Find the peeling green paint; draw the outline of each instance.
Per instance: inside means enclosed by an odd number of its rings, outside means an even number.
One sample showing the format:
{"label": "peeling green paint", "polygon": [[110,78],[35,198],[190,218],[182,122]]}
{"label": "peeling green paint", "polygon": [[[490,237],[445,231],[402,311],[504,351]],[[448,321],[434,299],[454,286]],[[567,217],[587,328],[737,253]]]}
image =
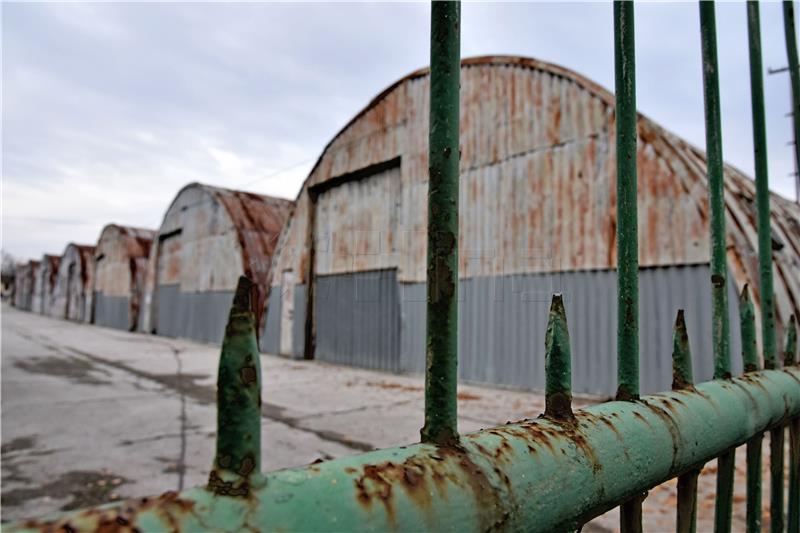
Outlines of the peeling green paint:
{"label": "peeling green paint", "polygon": [[422,441],[442,444],[457,442],[457,397],[458,251],[459,148],[460,76],[460,2],[431,2],[431,50],[429,160],[427,283],[425,423],[421,431]]}

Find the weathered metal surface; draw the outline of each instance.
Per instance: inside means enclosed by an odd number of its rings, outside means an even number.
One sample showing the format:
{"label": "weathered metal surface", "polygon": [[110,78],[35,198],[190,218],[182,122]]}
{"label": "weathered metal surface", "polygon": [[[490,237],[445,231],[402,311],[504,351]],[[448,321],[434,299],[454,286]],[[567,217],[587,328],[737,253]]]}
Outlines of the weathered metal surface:
{"label": "weathered metal surface", "polygon": [[[694,386],[691,351],[688,333],[686,327],[684,310],[680,309],[677,314],[673,334],[673,390],[692,390]],[[697,507],[697,484],[700,468],[696,467],[679,476],[677,486],[676,532],[681,533],[694,533],[696,529]]]}
{"label": "weathered metal surface", "polygon": [[800,143],[797,142],[800,137],[800,66],[798,62],[798,55],[795,25],[794,2],[790,0],[783,0],[783,11],[784,29],[792,97],[792,118],[794,143],[795,168],[796,172],[795,179],[797,200],[800,201]]}
{"label": "weathered metal surface", "polygon": [[765,362],[765,368],[773,368],[776,354],[772,252],[772,237],[770,225],[770,198],[768,178],[767,151],[764,99],[763,74],[761,47],[759,3],[753,0],[748,0],[747,5],[751,99],[753,127],[757,218],[759,264],[759,283],[762,308],[761,323],[763,349],[762,351]]}
{"label": "weathered metal surface", "polygon": [[396,372],[400,371],[400,347],[401,317],[400,292],[395,270],[371,271],[317,277],[317,296],[315,305],[316,327],[318,340],[315,350],[316,359],[327,362],[371,369]]}
{"label": "weathered metal surface", "polygon": [[[191,306],[190,300],[209,294],[224,294],[229,303],[239,276],[246,275],[259,286],[259,308],[263,308],[266,297],[269,267],[281,228],[292,209],[291,201],[193,183],[179,191],[166,213],[152,245],[148,262],[140,328],[144,331],[158,331],[161,307],[187,308]],[[201,307],[194,313],[181,313],[179,323],[174,316],[167,320],[175,322],[173,334],[190,338],[197,329],[194,319],[203,320]],[[159,301],[159,292],[175,296],[175,301]],[[227,303],[221,308],[213,311],[223,316],[227,313]]]}
{"label": "weathered metal surface", "polygon": [[546,356],[545,367],[546,378],[545,395],[545,417],[551,420],[566,422],[574,421],[574,416],[571,405],[572,401],[571,349],[565,308],[561,294],[555,294],[552,299],[549,315],[545,347]]}
{"label": "weathered metal surface", "polygon": [[[746,525],[748,533],[757,533],[761,531],[762,510],[761,495],[761,464],[763,435],[759,434],[746,443],[746,473],[747,477],[746,498]],[[742,346],[742,356],[745,372],[757,372],[759,368],[756,339],[756,328],[753,305],[750,297],[748,285],[745,285],[739,300],[740,323]]]}
{"label": "weathered metal surface", "polygon": [[47,314],[51,316],[81,322],[91,322],[91,317],[95,264],[95,247],[90,245],[81,245],[70,242],[65,249],[60,261],[52,297],[52,302]]}
{"label": "weathered metal surface", "polygon": [[[616,273],[612,271],[586,271],[461,279],[459,286],[459,377],[464,380],[502,385],[521,389],[544,390],[544,351],[535,347],[544,347],[550,297],[555,292],[563,293],[571,330],[573,391],[612,397],[616,391]],[[641,360],[641,391],[647,394],[669,389],[672,380],[672,323],[677,309],[684,307],[695,354],[694,371],[697,382],[712,379],[713,361],[711,354],[711,300],[703,296],[710,293],[709,267],[705,265],[640,270],[640,344],[648,348],[648,355]],[[399,287],[401,313],[400,334],[402,372],[423,373],[425,366],[425,284],[401,283]],[[732,349],[740,350],[739,327],[736,292],[731,282]],[[741,373],[742,359],[736,358],[732,363],[735,374]],[[356,278],[364,274],[356,273],[349,275]],[[384,312],[390,307],[386,300]]]}
{"label": "weathered metal surface", "polygon": [[[800,417],[795,417],[788,425],[790,444],[789,471],[788,507],[787,518],[787,532],[800,531]],[[789,320],[784,351],[784,367],[798,366],[798,364],[797,321],[794,315]]]}
{"label": "weathered metal surface", "polygon": [[[728,264],[726,240],[722,140],[715,16],[715,5],[713,1],[699,2],[706,139],[708,190],[710,215],[712,306],[712,335],[715,366],[714,378],[727,378],[731,376],[729,338],[730,340],[727,289]],[[734,450],[728,450],[717,459],[717,496],[715,502],[715,532],[730,532],[731,526],[734,468]]]}
{"label": "weathered metal surface", "polygon": [[782,425],[770,430],[770,508],[769,512],[770,520],[770,531],[773,533],[781,533],[784,529],[784,462],[785,458],[784,453],[784,443],[785,427]]}
{"label": "weathered metal surface", "polygon": [[38,273],[40,262],[31,260],[17,266],[15,278],[15,285],[14,304],[18,309],[31,311],[35,284]]}
{"label": "weathered metal surface", "polygon": [[[616,159],[613,94],[568,69],[527,58],[494,56],[462,60],[461,77],[461,160],[459,254],[460,280],[482,280],[542,273],[583,274],[616,268]],[[325,265],[351,263],[351,272],[396,268],[402,286],[424,283],[426,254],[429,78],[427,69],[411,73],[378,96],[329,143],[298,196],[296,210],[284,229],[272,269],[272,290],[280,290],[285,271],[293,272],[297,285],[306,285],[309,269],[309,189],[351,172],[400,158],[394,218],[384,217],[386,192],[376,196],[373,204],[366,196],[341,196],[342,207],[357,203],[366,220],[386,220],[387,228],[364,223],[357,233],[341,235],[337,258],[328,258],[317,248],[316,274],[331,274]],[[638,210],[640,267],[709,264],[710,257],[706,162],[704,153],[639,114],[637,164],[639,173]],[[724,167],[729,276],[736,295],[749,282],[758,320],[761,311],[754,183],[734,167]],[[800,206],[773,194],[771,201],[776,317],[779,337],[788,316],[800,310]],[[691,336],[706,325],[692,322],[695,310],[708,304],[690,303],[686,306]],[[584,356],[576,343],[582,334],[577,329],[572,338],[577,358]],[[401,345],[416,346],[419,338],[403,338]],[[404,317],[412,327],[425,314]],[[667,337],[676,308],[668,309]],[[698,343],[695,353],[705,356],[711,353]],[[686,287],[670,286],[661,292],[686,291]],[[306,316],[302,305],[294,308],[295,316]],[[508,326],[505,335],[524,336]],[[732,350],[739,337],[732,329]],[[663,361],[669,362],[669,339]],[[330,203],[325,213],[337,213]],[[485,330],[481,334],[493,338],[495,333]],[[356,245],[368,246],[366,255]],[[730,326],[738,328],[738,318]]]}
{"label": "weathered metal surface", "polygon": [[742,291],[739,301],[740,327],[742,343],[742,355],[744,371],[749,372],[755,371],[759,369],[758,357],[756,339],[755,312],[749,290],[749,286],[745,285]]}
{"label": "weathered metal surface", "polygon": [[240,277],[234,297],[221,350],[217,387],[217,434],[214,464],[209,478],[208,489],[218,495],[246,498],[264,482],[261,473],[261,366],[256,333],[258,325],[256,321],[258,296],[258,287],[245,277]]}
{"label": "weathered metal surface", "polygon": [[722,141],[719,95],[719,81],[716,38],[715,6],[713,1],[699,2],[701,35],[706,139],[708,188],[710,212],[711,271],[713,311],[713,329],[715,368],[715,378],[729,377],[730,373],[729,329],[727,287],[726,281],[728,272],[726,249],[725,210],[724,199]]}
{"label": "weathered metal surface", "polygon": [[693,365],[689,337],[685,321],[685,313],[684,309],[679,309],[676,318],[673,335],[672,367],[673,371],[672,390],[678,390],[691,389],[694,383],[693,372]]}
{"label": "weathered metal surface", "polygon": [[321,192],[316,201],[315,228],[315,272],[319,276],[381,270],[398,251],[396,240],[401,187],[400,176],[400,165],[398,164]]}
{"label": "weathered metal surface", "polygon": [[31,308],[32,311],[41,314],[50,314],[49,311],[52,304],[53,291],[57,277],[60,260],[60,256],[45,254],[40,262],[40,265],[35,277]]}
{"label": "weathered metal surface", "polygon": [[[130,330],[136,330],[143,294],[147,263],[155,231],[113,224],[108,224],[101,232],[95,250],[95,268],[93,290],[93,320],[96,324]],[[121,302],[123,307],[113,305],[112,302]]]}
{"label": "weathered metal surface", "polygon": [[170,337],[187,338],[202,342],[220,345],[224,337],[225,325],[231,301],[234,295],[233,291],[215,291],[183,292],[177,284],[159,286],[155,293],[155,301],[159,304],[155,331],[160,335]]}
{"label": "weathered metal surface", "polygon": [[[637,127],[635,77],[634,2],[614,2],[615,84],[616,175],[617,259],[617,386],[616,399],[630,401],[638,399],[640,393],[639,372],[639,305],[637,191]],[[642,533],[642,504],[646,494],[637,493],[620,507],[620,528],[622,533]]]}
{"label": "weathered metal surface", "polygon": [[639,386],[638,269],[637,170],[637,123],[635,77],[634,12],[633,2],[614,2],[615,78],[616,154],[616,182],[617,200],[616,207],[617,229],[617,300],[617,342],[618,378],[617,400],[633,400],[639,397]]}
{"label": "weathered metal surface", "polygon": [[31,521],[4,527],[5,531],[34,531],[67,526],[76,530],[126,527],[149,531],[239,531],[247,529],[265,531],[445,531],[474,531],[492,529],[543,531],[576,529],[581,523],[626,499],[713,458],[732,445],[741,445],[753,436],[800,413],[800,368],[755,372],[740,378],[699,384],[696,389],[642,397],[638,402],[610,402],[577,411],[575,424],[562,424],[544,419],[527,420],[463,436],[457,446],[414,444],[267,474],[265,484],[246,498],[218,496],[204,488],[117,503],[92,510],[76,512],[50,521]]}
{"label": "weathered metal surface", "polygon": [[458,298],[459,172],[459,162],[461,154],[459,139],[460,97],[460,2],[431,2],[431,46],[429,156],[429,168],[426,285],[427,289],[425,403],[425,422],[421,432],[422,442],[441,444],[453,443],[458,439],[457,420],[458,339]]}

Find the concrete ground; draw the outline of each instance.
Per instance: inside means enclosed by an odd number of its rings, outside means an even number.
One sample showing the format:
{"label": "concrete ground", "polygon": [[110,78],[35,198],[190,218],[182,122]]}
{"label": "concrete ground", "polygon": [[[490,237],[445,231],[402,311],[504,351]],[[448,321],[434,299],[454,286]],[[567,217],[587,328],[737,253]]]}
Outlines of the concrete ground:
{"label": "concrete ground", "polygon": [[[215,382],[219,348],[187,341],[131,333],[48,318],[2,306],[2,521],[50,514],[114,500],[160,493],[205,483],[213,455],[215,423]],[[263,360],[263,469],[272,470],[417,441],[423,413],[423,379],[419,376],[400,376],[264,355]],[[467,385],[459,387],[459,428],[464,433],[513,420],[538,416],[544,408],[542,395]],[[645,504],[645,531],[674,531],[675,481],[652,490]],[[700,482],[698,532],[713,529],[714,463],[706,468]],[[734,530],[743,530],[744,506],[744,456],[738,456]],[[586,526],[585,531],[616,531],[619,517],[614,510]]]}

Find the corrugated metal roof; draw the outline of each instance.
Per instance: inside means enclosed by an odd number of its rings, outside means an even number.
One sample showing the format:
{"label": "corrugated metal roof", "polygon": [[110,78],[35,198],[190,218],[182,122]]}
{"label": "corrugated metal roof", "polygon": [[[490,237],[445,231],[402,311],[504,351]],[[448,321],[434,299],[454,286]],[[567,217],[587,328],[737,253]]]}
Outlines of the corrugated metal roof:
{"label": "corrugated metal roof", "polygon": [[[157,234],[160,240],[179,230],[183,233],[181,239],[189,239],[189,233],[205,243],[196,244],[191,261],[183,261],[180,242],[170,242],[169,249],[164,251],[164,265],[159,265],[160,246],[152,246],[147,271],[144,319],[140,327],[146,330],[152,329],[150,312],[146,307],[152,303],[159,268],[170,284],[181,283],[181,279],[192,279],[192,287],[181,287],[190,292],[233,290],[238,276],[244,274],[257,283],[261,304],[266,299],[272,255],[285,220],[291,215],[294,201],[196,183],[190,183],[179,191],[167,210]],[[181,269],[194,269],[190,276],[181,276]],[[235,235],[233,241],[224,237],[229,231]],[[239,260],[231,254],[239,255]]]}
{"label": "corrugated metal roof", "polygon": [[118,296],[133,297],[133,288],[137,277],[143,278],[151,247],[156,231],[152,230],[114,224],[108,224],[102,229],[95,251],[95,259],[99,260],[102,256],[105,260],[96,263],[95,290],[110,296]]}
{"label": "corrugated metal roof", "polygon": [[91,308],[94,273],[94,261],[95,246],[82,244],[69,243],[62,254],[49,306],[44,312],[49,315],[79,321],[88,321],[91,315]]}
{"label": "corrugated metal roof", "polygon": [[[470,276],[605,269],[616,268],[615,118],[613,93],[567,68],[529,58],[502,56],[463,59],[461,85],[461,228],[459,240],[461,278]],[[298,195],[295,212],[283,231],[273,267],[272,285],[280,285],[279,272],[294,269],[300,282],[305,281],[309,256],[309,188],[346,174],[401,157],[400,211],[396,228],[361,228],[382,231],[394,242],[382,259],[369,261],[374,268],[398,268],[400,281],[423,281],[425,274],[427,203],[428,69],[420,69],[395,82],[367,105],[327,144]],[[638,128],[640,265],[655,266],[707,263],[709,259],[708,208],[704,153],[640,114]],[[757,249],[753,180],[729,164],[725,168],[729,266],[739,289],[746,282],[758,288]],[[771,195],[777,319],[782,323],[800,310],[800,207],[775,194]],[[348,242],[327,244],[329,251],[355,256],[358,252],[357,238]],[[372,220],[370,202],[360,202],[363,220]]]}
{"label": "corrugated metal roof", "polygon": [[112,223],[105,226],[101,231],[96,248],[96,255],[102,254],[102,247],[107,244],[104,241],[104,236],[113,235],[115,239],[119,239],[125,244],[127,255],[134,257],[147,256],[156,233],[156,230],[121,225]]}

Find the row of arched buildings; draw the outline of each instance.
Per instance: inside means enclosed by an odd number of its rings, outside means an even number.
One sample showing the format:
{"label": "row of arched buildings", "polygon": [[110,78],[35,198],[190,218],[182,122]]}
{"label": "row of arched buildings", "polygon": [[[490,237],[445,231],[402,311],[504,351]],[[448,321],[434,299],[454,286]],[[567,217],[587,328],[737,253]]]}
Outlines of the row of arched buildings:
{"label": "row of arched buildings", "polygon": [[[325,147],[294,202],[196,184],[181,189],[156,232],[108,225],[95,246],[69,245],[61,257],[48,256],[19,268],[16,305],[32,310],[113,327],[214,342],[220,341],[237,276],[245,273],[260,285],[261,345],[264,352],[395,372],[424,371],[429,70],[421,69],[394,83],[367,105]],[[613,94],[573,71],[529,58],[491,56],[463,60],[461,83],[459,370],[461,379],[538,390],[544,385],[544,337],[551,293],[564,292],[572,340],[574,391],[611,395],[616,380],[616,307],[615,120]],[[709,220],[704,153],[640,114],[638,124],[641,381],[643,392],[667,389],[671,381],[672,325],[677,309],[685,308],[697,379],[708,379],[712,373]],[[748,283],[760,317],[755,192],[752,179],[727,165],[725,179],[732,354],[739,350],[737,295]],[[771,203],[776,311],[780,333],[789,316],[800,311],[800,206],[773,193]]]}

